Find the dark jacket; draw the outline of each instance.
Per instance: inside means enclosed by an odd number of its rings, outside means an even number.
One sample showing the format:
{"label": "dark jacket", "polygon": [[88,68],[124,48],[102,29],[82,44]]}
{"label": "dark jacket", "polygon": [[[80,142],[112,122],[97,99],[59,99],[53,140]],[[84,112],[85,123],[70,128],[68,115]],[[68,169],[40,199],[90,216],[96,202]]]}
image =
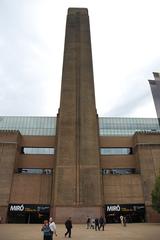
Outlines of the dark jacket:
{"label": "dark jacket", "polygon": [[98,226],[99,225],[99,221],[98,218],[95,218],[95,225]]}
{"label": "dark jacket", "polygon": [[104,218],[102,217],[100,217],[99,222],[102,226],[104,223]]}
{"label": "dark jacket", "polygon": [[72,227],[72,221],[68,219],[67,221],[66,219],[65,225],[67,229],[71,229]]}

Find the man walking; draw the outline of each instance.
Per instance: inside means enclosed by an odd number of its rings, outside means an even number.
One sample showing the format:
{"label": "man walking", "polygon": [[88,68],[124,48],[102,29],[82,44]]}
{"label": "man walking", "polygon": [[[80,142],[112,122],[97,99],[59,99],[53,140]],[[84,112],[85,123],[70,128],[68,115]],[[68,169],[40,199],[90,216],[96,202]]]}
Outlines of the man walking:
{"label": "man walking", "polygon": [[105,221],[104,223],[104,218],[101,216],[99,220],[99,225],[100,223],[99,229],[101,229],[102,227],[102,231],[104,231],[104,227]]}
{"label": "man walking", "polygon": [[87,229],[89,229],[91,224],[91,219],[88,215],[87,220],[86,224],[87,222]]}
{"label": "man walking", "polygon": [[71,239],[71,234],[72,224],[71,217],[70,217],[66,220],[65,224],[67,231],[65,234],[65,238],[68,234],[69,239],[70,237]]}
{"label": "man walking", "polygon": [[99,227],[99,219],[97,218],[95,218],[95,229],[97,232],[97,229],[100,230]]}

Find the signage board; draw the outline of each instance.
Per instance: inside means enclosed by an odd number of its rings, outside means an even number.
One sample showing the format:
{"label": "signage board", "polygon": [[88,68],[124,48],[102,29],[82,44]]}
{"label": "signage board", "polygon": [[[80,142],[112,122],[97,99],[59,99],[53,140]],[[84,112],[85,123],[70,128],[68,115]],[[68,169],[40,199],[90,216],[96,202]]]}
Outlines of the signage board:
{"label": "signage board", "polygon": [[12,204],[14,205],[10,205],[9,210],[12,211],[20,211],[21,212],[25,210],[23,209],[25,209],[23,204],[19,205],[16,205]]}
{"label": "signage board", "polygon": [[105,207],[105,211],[108,212],[129,212],[140,211],[144,211],[145,209],[145,205],[143,204],[106,204]]}
{"label": "signage board", "polygon": [[9,207],[8,208],[9,212],[25,212],[23,211],[28,212],[48,212],[50,208],[50,206],[48,205],[43,205],[27,204],[16,204],[12,203],[14,204],[9,204]]}

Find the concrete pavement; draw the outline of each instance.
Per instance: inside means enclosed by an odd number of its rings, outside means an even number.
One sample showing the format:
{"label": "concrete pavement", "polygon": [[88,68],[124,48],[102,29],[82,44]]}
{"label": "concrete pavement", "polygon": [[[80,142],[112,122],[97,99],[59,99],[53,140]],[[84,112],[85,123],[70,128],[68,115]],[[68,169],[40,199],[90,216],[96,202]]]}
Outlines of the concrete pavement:
{"label": "concrete pavement", "polygon": [[[105,231],[97,231],[90,229],[86,229],[86,225],[74,225],[73,223],[72,238],[74,240],[129,240],[159,240],[160,238],[160,224],[150,224],[144,223],[146,224],[127,224],[127,227],[123,227],[119,224],[109,224],[105,226]],[[37,224],[0,224],[0,240],[43,240],[43,236],[41,232],[41,225]],[[56,240],[62,240],[67,239],[64,237],[65,229],[64,225],[58,224],[57,225],[57,232],[58,236],[53,238]]]}

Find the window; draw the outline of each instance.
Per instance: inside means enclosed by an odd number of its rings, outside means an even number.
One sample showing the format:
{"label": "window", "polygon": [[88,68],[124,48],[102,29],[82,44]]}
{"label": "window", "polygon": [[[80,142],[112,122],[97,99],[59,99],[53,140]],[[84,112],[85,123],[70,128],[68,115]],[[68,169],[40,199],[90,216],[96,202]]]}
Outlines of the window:
{"label": "window", "polygon": [[43,148],[29,147],[22,147],[21,149],[21,153],[26,154],[54,154],[54,148]]}
{"label": "window", "polygon": [[160,129],[159,124],[157,119],[155,118],[128,118],[108,117],[106,118],[99,118],[99,130],[100,136],[110,136],[119,135],[123,136],[132,135],[137,131],[149,131],[149,133],[151,129],[156,129],[158,132]]}
{"label": "window", "polygon": [[132,154],[132,148],[101,148],[100,151],[101,155],[127,155]]}
{"label": "window", "polygon": [[33,168],[18,168],[17,171],[17,173],[26,174],[42,174],[51,175],[52,173],[52,169],[47,169]]}
{"label": "window", "polygon": [[117,175],[123,175],[134,174],[138,173],[135,168],[120,168],[106,169],[107,168],[101,170],[102,175],[110,175],[108,174]]}
{"label": "window", "polygon": [[0,117],[0,129],[14,130],[18,130],[23,135],[36,135],[47,136],[45,135],[51,136],[55,136],[56,132],[56,124],[57,120],[56,117],[35,117],[9,116],[2,116],[4,117]]}

